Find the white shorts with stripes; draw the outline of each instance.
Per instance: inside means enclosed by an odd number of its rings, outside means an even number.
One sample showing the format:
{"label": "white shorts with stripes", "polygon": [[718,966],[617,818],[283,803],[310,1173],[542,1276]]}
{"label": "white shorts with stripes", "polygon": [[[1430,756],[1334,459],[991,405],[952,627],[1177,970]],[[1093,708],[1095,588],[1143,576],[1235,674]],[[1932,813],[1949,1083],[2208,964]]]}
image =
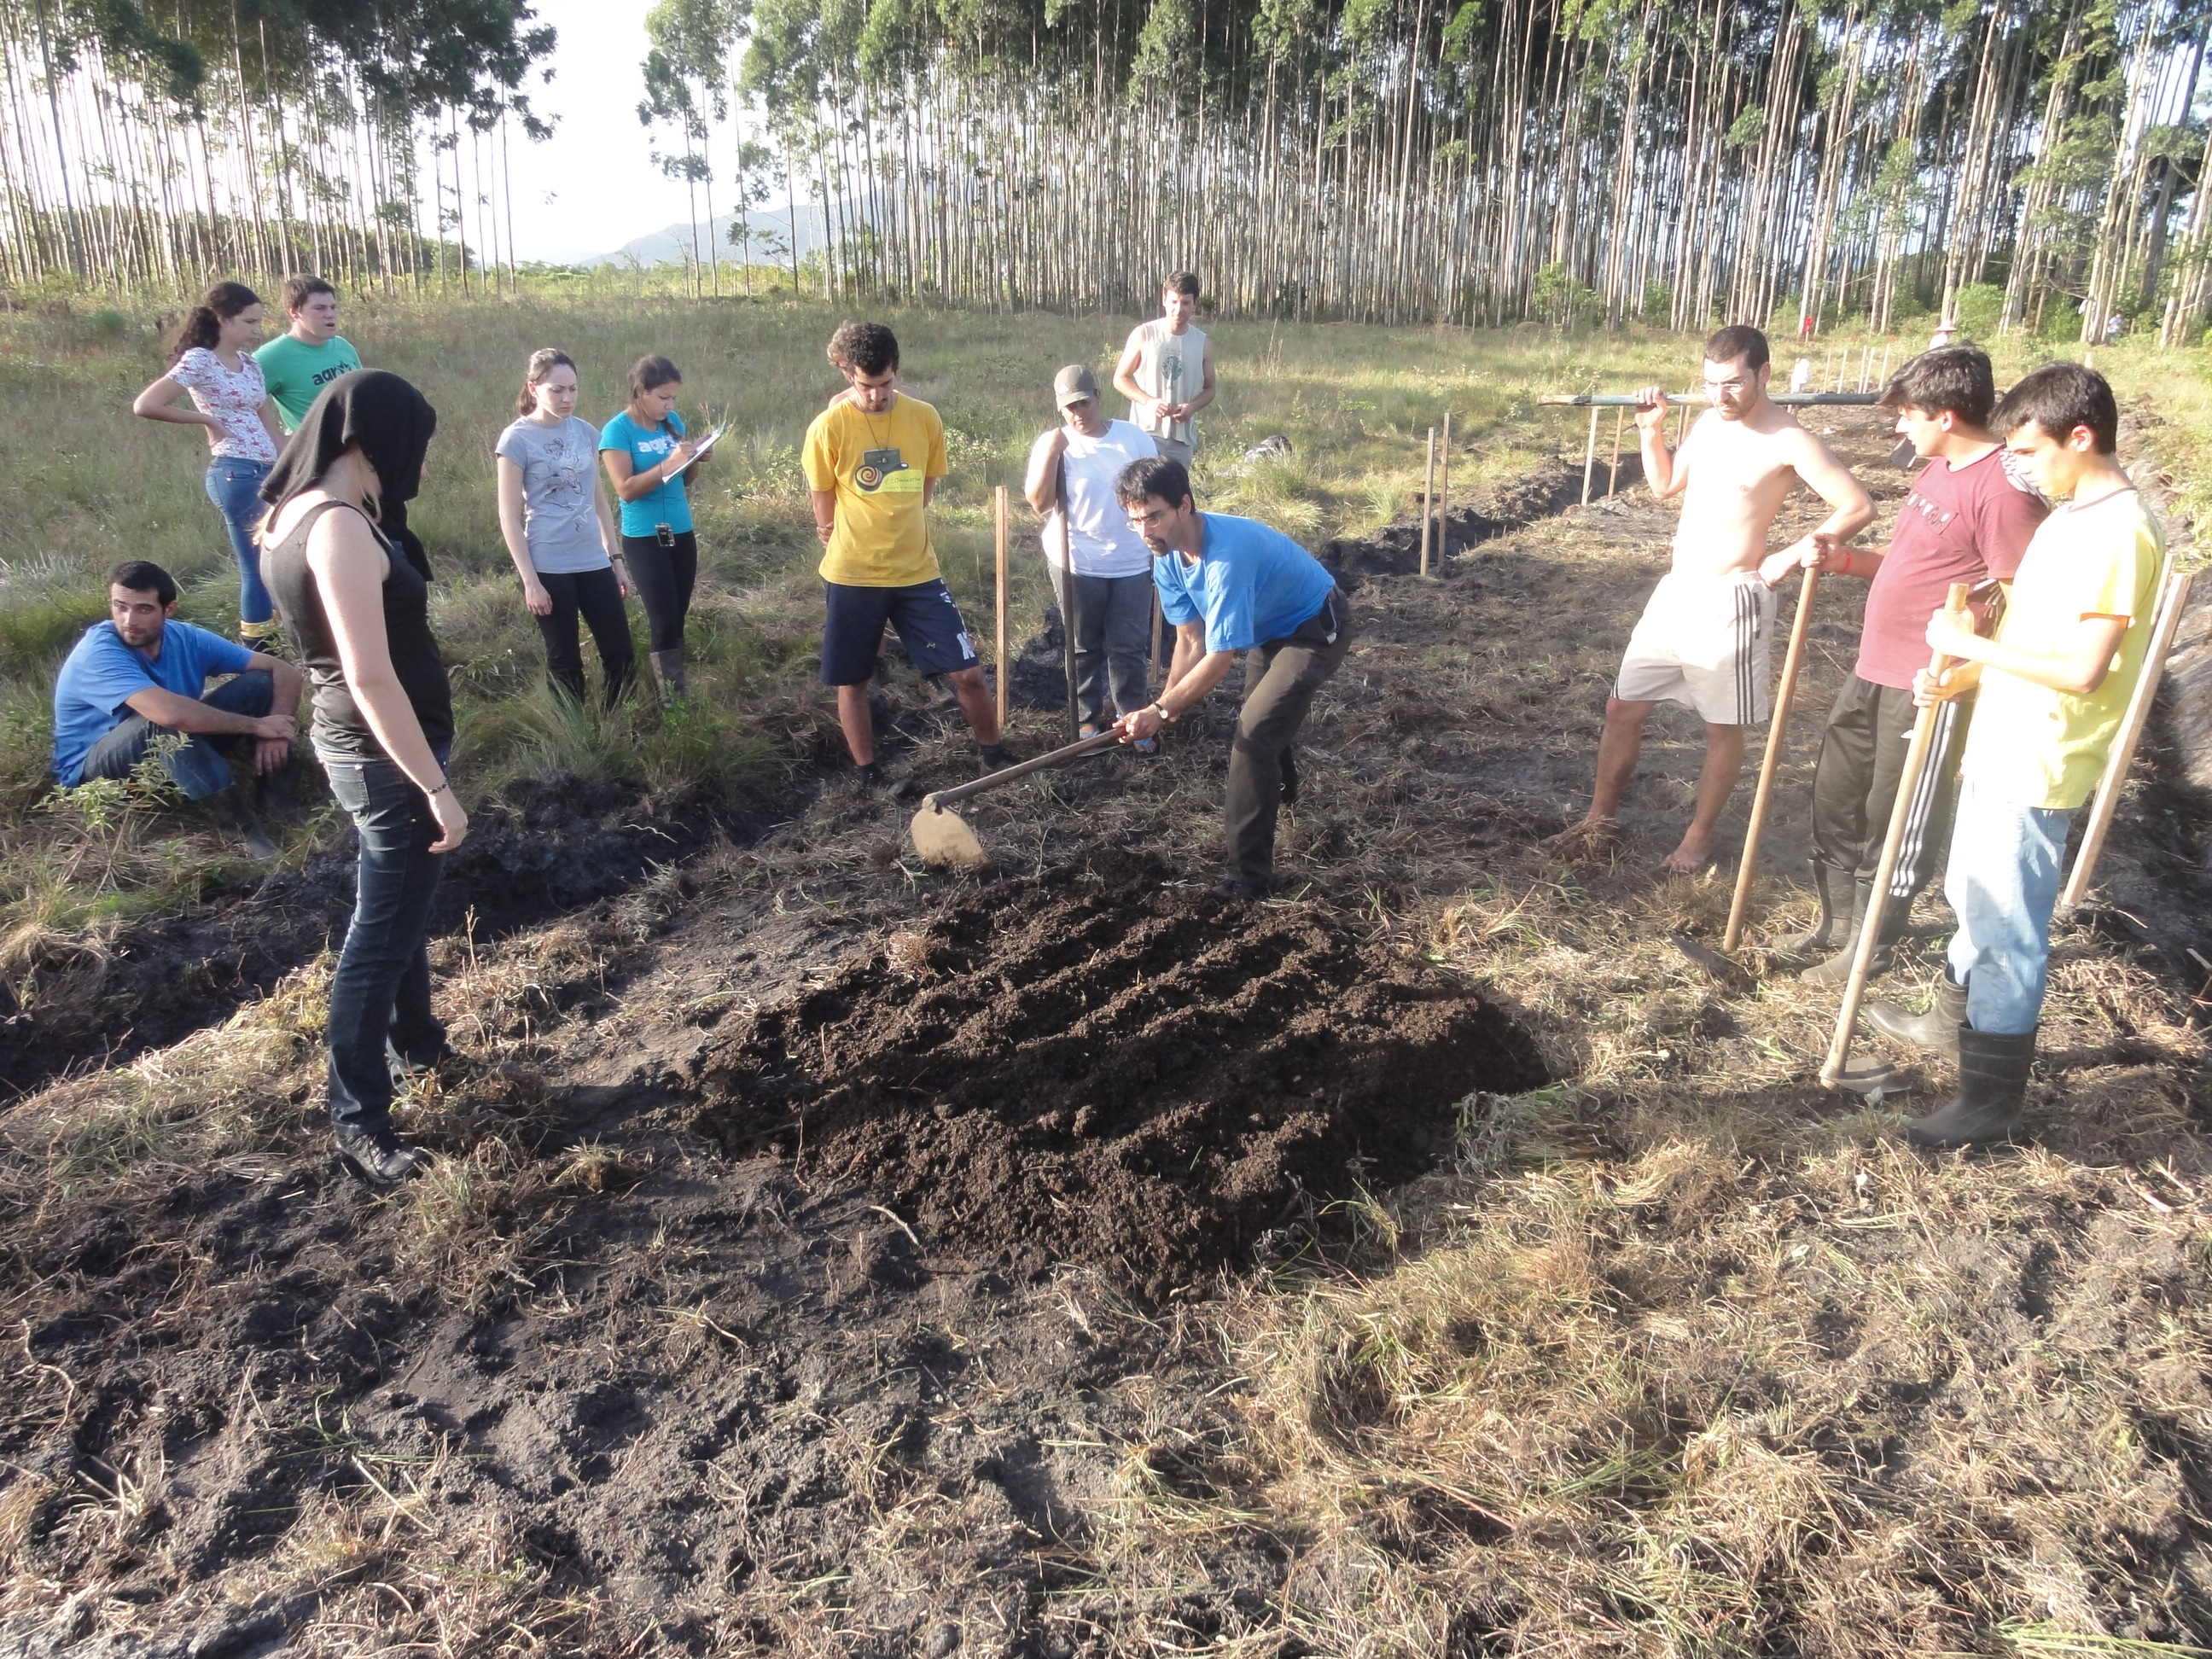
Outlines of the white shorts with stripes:
{"label": "white shorts with stripes", "polygon": [[1777,597],[1754,571],[1714,576],[1674,571],[1660,581],[1632,635],[1612,692],[1614,698],[1635,702],[1671,701],[1688,704],[1709,724],[1746,726],[1764,724],[1770,713],[1770,646],[1777,611]]}

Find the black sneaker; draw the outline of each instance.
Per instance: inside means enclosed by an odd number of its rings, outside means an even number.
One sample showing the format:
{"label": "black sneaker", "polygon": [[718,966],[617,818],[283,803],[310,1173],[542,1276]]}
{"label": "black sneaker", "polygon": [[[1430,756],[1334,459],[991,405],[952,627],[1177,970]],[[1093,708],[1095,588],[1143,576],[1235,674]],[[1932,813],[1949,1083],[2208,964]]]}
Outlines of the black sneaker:
{"label": "black sneaker", "polygon": [[338,1152],[371,1184],[384,1187],[396,1186],[415,1174],[428,1162],[426,1153],[402,1140],[389,1127],[372,1131],[348,1126],[336,1131]]}
{"label": "black sneaker", "polygon": [[887,787],[889,781],[879,761],[872,761],[858,766],[856,769],[862,787],[869,790]]}
{"label": "black sneaker", "polygon": [[999,771],[1018,763],[1004,743],[997,744],[981,746],[981,758],[985,774]]}

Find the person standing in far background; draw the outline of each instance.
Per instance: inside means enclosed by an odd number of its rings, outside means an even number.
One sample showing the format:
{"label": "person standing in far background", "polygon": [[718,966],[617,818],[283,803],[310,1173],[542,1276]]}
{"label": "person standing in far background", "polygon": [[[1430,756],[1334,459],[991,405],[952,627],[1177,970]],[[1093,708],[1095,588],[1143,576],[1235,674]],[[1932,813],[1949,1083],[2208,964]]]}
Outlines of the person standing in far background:
{"label": "person standing in far background", "polygon": [[[283,444],[275,408],[252,349],[263,331],[263,302],[249,287],[226,281],[213,286],[185,319],[172,368],[138,394],[131,410],[141,418],[206,428],[210,454],[204,480],[206,491],[225,523],[240,575],[240,640],[250,650],[270,650],[279,630],[271,600],[262,578],[254,533],[265,509],[258,494]],[[191,410],[178,405],[179,392],[190,394]]]}
{"label": "person standing in far background", "polygon": [[611,707],[627,691],[634,678],[635,654],[623,604],[630,588],[620,537],[593,459],[599,434],[573,414],[580,397],[576,368],[568,354],[549,347],[532,355],[517,406],[519,416],[501,434],[495,445],[498,510],[502,533],[546,647],[550,679],[579,704],[586,695],[578,622],[588,624],[601,659],[605,701]]}
{"label": "person standing in far background", "polygon": [[1199,277],[1185,270],[1172,274],[1164,283],[1161,317],[1140,325],[1129,335],[1114,376],[1114,386],[1130,400],[1130,421],[1153,438],[1158,454],[1179,461],[1188,469],[1194,452],[1196,413],[1216,400],[1217,386],[1213,351],[1208,337],[1192,325],[1200,292]]}
{"label": "person standing in far background", "polygon": [[270,396],[277,404],[284,433],[295,431],[324,388],[342,376],[362,368],[361,356],[337,331],[339,297],[331,283],[318,276],[296,276],[286,280],[283,301],[290,324],[289,332],[259,347],[255,355]]}

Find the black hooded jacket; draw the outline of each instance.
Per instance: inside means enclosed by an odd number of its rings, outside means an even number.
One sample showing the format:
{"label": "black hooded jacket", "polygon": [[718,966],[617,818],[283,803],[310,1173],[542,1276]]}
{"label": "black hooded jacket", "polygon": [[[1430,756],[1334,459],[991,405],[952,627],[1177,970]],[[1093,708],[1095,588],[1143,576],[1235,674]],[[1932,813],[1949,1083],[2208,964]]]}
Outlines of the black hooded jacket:
{"label": "black hooded jacket", "polygon": [[[441,752],[451,744],[454,730],[449,684],[428,618],[428,562],[416,539],[405,529],[404,502],[418,491],[425,453],[436,422],[435,411],[410,382],[384,371],[363,370],[343,376],[325,389],[281,455],[260,493],[271,505],[271,520],[290,499],[317,487],[338,458],[356,444],[379,478],[380,498],[374,520],[390,564],[381,585],[386,635],[392,667],[430,746]],[[343,505],[309,509],[262,554],[263,575],[296,646],[314,692],[313,730],[319,747],[342,755],[376,757],[384,752],[348,686],[317,580],[307,561],[307,532],[325,511],[349,512]]]}

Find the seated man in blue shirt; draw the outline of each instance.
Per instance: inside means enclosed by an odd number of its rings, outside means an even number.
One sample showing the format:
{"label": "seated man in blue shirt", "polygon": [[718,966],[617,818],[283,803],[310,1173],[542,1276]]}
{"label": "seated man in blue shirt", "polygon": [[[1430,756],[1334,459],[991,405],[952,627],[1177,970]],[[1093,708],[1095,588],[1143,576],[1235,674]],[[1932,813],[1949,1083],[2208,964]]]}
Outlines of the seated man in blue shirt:
{"label": "seated man in blue shirt", "polygon": [[[88,628],[64,661],[55,686],[54,772],[64,787],[101,778],[127,778],[163,737],[178,738],[159,751],[164,769],[186,797],[206,806],[219,825],[242,834],[256,858],[272,859],[276,851],[237,787],[222,750],[250,747],[264,805],[275,815],[291,817],[297,763],[293,750],[302,677],[292,665],[174,618],[177,584],[164,569],[147,561],[129,561],[110,573],[108,620]],[[234,677],[211,692],[205,690],[206,678],[220,673]]]}
{"label": "seated man in blue shirt", "polygon": [[1116,496],[1153,556],[1153,575],[1165,618],[1178,632],[1165,687],[1158,701],[1115,721],[1126,744],[1149,738],[1209,694],[1228,672],[1237,652],[1248,652],[1244,696],[1230,762],[1225,815],[1230,871],[1213,892],[1236,901],[1261,897],[1274,885],[1273,862],[1277,808],[1297,799],[1298,780],[1291,745],[1314,694],[1341,663],[1350,646],[1349,606],[1328,571],[1290,538],[1254,520],[1197,512],[1183,465],[1170,457],[1137,459],[1118,475]]}

